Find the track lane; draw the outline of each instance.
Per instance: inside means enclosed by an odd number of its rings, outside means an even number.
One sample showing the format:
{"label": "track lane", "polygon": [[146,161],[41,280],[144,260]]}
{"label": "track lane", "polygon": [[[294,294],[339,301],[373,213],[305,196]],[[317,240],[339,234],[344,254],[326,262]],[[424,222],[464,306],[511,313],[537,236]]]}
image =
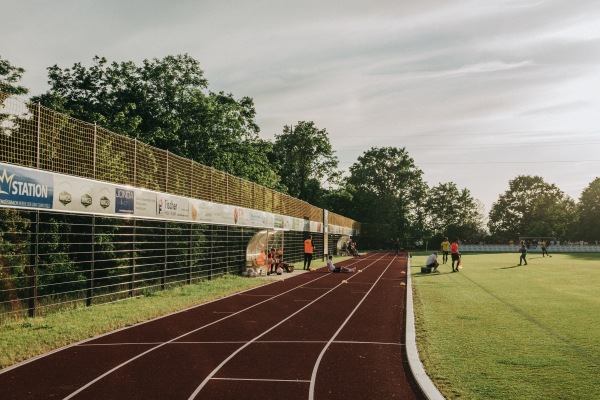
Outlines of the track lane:
{"label": "track lane", "polygon": [[[381,266],[366,267],[376,259],[371,256],[348,260],[339,265],[355,264],[363,272],[352,274],[327,274],[320,272],[298,275],[227,298],[186,310],[163,319],[159,319],[89,341],[73,348],[99,353],[108,360],[120,356],[110,369],[106,363],[86,366],[74,373],[88,377],[103,370],[95,378],[82,385],[83,378],[66,379],[57,372],[52,394],[42,391],[30,398],[126,398],[130,400],[140,398],[186,398],[197,390],[202,376],[207,383],[198,397],[215,399],[242,398],[286,398],[308,398],[313,363],[336,331],[337,335],[322,359],[324,369],[317,373],[318,378],[329,366],[329,356],[339,351],[343,366],[354,362],[360,369],[374,367],[368,363],[373,358],[343,359],[348,349],[357,354],[376,354],[391,371],[398,368],[400,340],[387,337],[380,337],[354,323],[340,327],[353,311],[354,316],[349,320],[371,318],[372,325],[387,331],[393,326],[385,325],[396,308],[405,304],[394,305],[384,316],[381,309],[365,307],[368,303],[355,307],[370,289],[379,286],[374,283],[381,271]],[[381,282],[389,283],[397,292],[403,276],[398,274],[391,276],[383,275]],[[329,306],[335,301],[340,302],[334,314],[329,313]],[[371,290],[375,299],[380,290]],[[0,371],[0,386],[3,382],[3,375]],[[385,255],[378,254],[377,258],[386,259]],[[81,359],[76,366],[85,364]],[[58,353],[68,353],[69,348]]]}
{"label": "track lane", "polygon": [[[300,313],[326,296],[341,285],[344,283],[338,283],[338,284],[327,290],[323,293],[297,311],[287,317],[254,338],[250,340],[244,345],[237,350],[226,359],[206,377],[204,379],[193,393],[189,396],[189,400],[195,399],[198,395],[218,372],[241,352],[261,338],[288,321],[293,317]],[[204,393],[203,397],[214,398],[214,395]],[[339,274],[328,274],[327,277],[334,277]],[[289,357],[289,351],[286,356]],[[375,262],[374,260],[371,265]]]}
{"label": "track lane", "polygon": [[[358,398],[381,399],[418,399],[422,397],[415,383],[408,367],[404,362],[404,329],[406,285],[406,259],[400,259],[386,271],[365,300],[341,330],[322,359],[316,378],[315,387],[315,398],[322,399]],[[344,368],[353,365],[352,369]]]}
{"label": "track lane", "polygon": [[[163,362],[149,363],[145,362],[148,356],[159,349],[163,352],[162,348],[178,341],[223,341],[223,331],[235,334],[240,330],[240,324],[231,324],[235,319],[249,321],[248,316],[259,308],[267,307],[272,302],[281,297],[310,285],[321,285],[319,281],[327,278],[331,274],[312,273],[297,276],[297,280],[288,279],[282,282],[277,282],[245,292],[243,296],[255,299],[254,303],[246,308],[220,318],[162,343],[120,364],[100,375],[64,398],[65,400],[75,398],[102,398],[115,395],[106,388],[119,387],[120,393],[119,398],[135,399],[160,398],[169,398],[173,395],[172,390],[168,385],[139,385],[138,374],[141,367],[144,371],[143,376],[161,376],[162,371],[166,368],[165,361],[169,358],[163,358]],[[222,301],[214,302],[214,306],[233,311],[229,306],[223,307],[223,302],[228,302],[231,298],[226,298]],[[189,362],[193,364],[204,362],[203,358],[193,358]],[[177,378],[182,386],[186,385],[185,374]],[[180,369],[184,364],[175,360],[176,369]],[[198,313],[205,314],[195,308],[190,310],[192,314]],[[223,329],[222,323],[230,325],[231,329]],[[202,330],[201,339],[195,338]],[[269,315],[268,313],[262,312],[257,315]],[[191,379],[197,381],[197,377],[187,377]],[[113,339],[105,336],[104,341]],[[119,335],[119,339],[123,339],[123,335]],[[238,343],[234,348],[240,348]],[[203,376],[202,372],[197,376]]]}

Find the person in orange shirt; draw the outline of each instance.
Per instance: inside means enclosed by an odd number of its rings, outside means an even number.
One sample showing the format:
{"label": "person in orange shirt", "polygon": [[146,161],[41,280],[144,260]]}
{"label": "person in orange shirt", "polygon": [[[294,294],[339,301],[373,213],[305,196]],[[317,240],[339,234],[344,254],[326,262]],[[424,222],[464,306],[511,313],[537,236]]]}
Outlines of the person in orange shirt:
{"label": "person in orange shirt", "polygon": [[258,256],[256,260],[256,265],[260,267],[263,267],[267,265],[267,259],[268,261],[267,255],[264,250]]}
{"label": "person in orange shirt", "polygon": [[304,242],[304,265],[303,269],[306,270],[310,268],[312,257],[314,250],[314,244],[312,238],[312,236],[309,236]]}
{"label": "person in orange shirt", "polygon": [[[459,272],[459,269],[460,255],[458,247],[458,239],[455,239],[450,248],[451,252],[452,268],[452,272]],[[455,266],[455,260],[456,262],[456,269]]]}

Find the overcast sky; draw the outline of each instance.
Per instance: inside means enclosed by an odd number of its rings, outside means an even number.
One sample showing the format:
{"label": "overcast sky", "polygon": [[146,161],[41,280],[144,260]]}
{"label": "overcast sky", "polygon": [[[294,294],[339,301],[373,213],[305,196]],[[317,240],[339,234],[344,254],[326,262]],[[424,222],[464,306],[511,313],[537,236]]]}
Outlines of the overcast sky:
{"label": "overcast sky", "polygon": [[34,95],[47,91],[47,67],[55,64],[64,69],[78,62],[89,66],[95,54],[113,61],[136,61],[186,53],[200,62],[211,91],[225,91],[239,98],[246,96],[254,98],[262,138],[271,139],[285,126],[302,120],[313,121],[319,129],[325,128],[344,170],[370,147],[406,147],[430,186],[451,181],[468,190],[489,208],[508,188],[508,181],[520,175],[540,175],[577,201],[583,189],[600,174],[600,0],[386,0],[282,1],[269,0],[159,1],[100,0],[4,1],[2,5],[0,56],[27,71],[21,83]]}

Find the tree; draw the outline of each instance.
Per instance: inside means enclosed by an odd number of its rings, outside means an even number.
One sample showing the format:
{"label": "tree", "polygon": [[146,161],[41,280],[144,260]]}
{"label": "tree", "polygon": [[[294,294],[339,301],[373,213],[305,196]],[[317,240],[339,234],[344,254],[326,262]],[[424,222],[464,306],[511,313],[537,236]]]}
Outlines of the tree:
{"label": "tree", "polygon": [[488,227],[493,237],[502,241],[514,240],[521,236],[532,236],[565,238],[569,230],[569,226],[575,215],[575,203],[558,188],[552,184],[548,184],[540,176],[519,176],[509,182],[509,189],[493,205],[489,215]]}
{"label": "tree", "polygon": [[[18,83],[21,79],[25,71],[23,68],[17,67],[12,65],[9,61],[4,59],[0,55],[0,93],[12,95],[24,95],[28,93],[28,89],[22,86],[19,86]],[[0,102],[4,99],[0,98]]]}
{"label": "tree", "polygon": [[256,113],[252,99],[247,97],[237,100],[230,94],[208,92],[208,83],[198,61],[187,55],[179,55],[143,61],[143,65],[137,66],[133,62],[109,63],[105,58],[95,57],[92,66],[88,68],[77,62],[72,68],[61,69],[56,65],[48,69],[51,90],[33,100],[82,120],[95,123],[111,131],[137,139],[145,143],[231,174],[271,187],[278,187],[278,176],[265,155],[265,142],[258,138],[259,129],[255,121]]}
{"label": "tree", "polygon": [[481,239],[485,234],[482,210],[483,205],[473,198],[469,190],[465,188],[460,191],[455,183],[450,182],[448,183],[441,183],[430,189],[427,197],[428,221],[428,226],[433,234],[441,237],[458,238],[469,241]]}
{"label": "tree", "polygon": [[600,178],[595,178],[583,191],[580,197],[578,205],[578,232],[581,239],[591,242],[594,242],[600,240]]}
{"label": "tree", "polygon": [[340,215],[347,216],[352,214],[355,189],[352,185],[345,184],[337,188],[332,188],[325,191],[322,198],[321,207]]}
{"label": "tree", "polygon": [[283,133],[275,136],[274,151],[275,158],[280,165],[280,174],[282,183],[287,189],[288,194],[313,204],[317,203],[322,195],[321,190],[326,183],[335,184],[336,180],[339,175],[337,171],[338,163],[328,137],[326,129],[318,129],[312,121],[299,121],[295,127],[284,125]]}
{"label": "tree", "polygon": [[405,148],[385,147],[383,148],[372,148],[359,157],[356,163],[350,167],[350,176],[347,182],[355,187],[353,218],[362,222],[392,225],[391,235],[401,238],[419,237],[424,234],[425,226],[425,210],[424,203],[427,187],[422,178],[423,172],[415,166],[414,161],[409,155]]}

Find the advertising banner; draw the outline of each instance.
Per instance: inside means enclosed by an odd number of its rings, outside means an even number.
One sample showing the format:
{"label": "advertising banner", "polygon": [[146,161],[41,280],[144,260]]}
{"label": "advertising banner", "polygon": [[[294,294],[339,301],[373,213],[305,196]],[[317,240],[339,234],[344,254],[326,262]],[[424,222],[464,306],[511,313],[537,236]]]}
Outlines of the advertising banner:
{"label": "advertising banner", "polygon": [[299,231],[322,232],[322,223],[240,207],[178,196],[120,185],[0,163],[0,206],[40,209],[46,209],[62,212],[85,213],[152,218],[213,224],[246,226],[272,229],[276,228]]}
{"label": "advertising banner", "polygon": [[55,194],[52,209],[58,211],[81,212],[85,212],[105,214],[115,214],[115,190],[114,186],[106,183],[99,182],[61,175],[54,175],[54,180]]}
{"label": "advertising banner", "polygon": [[54,183],[52,174],[47,172],[0,163],[0,206],[20,207],[42,209],[51,209],[53,205],[54,191]]}

